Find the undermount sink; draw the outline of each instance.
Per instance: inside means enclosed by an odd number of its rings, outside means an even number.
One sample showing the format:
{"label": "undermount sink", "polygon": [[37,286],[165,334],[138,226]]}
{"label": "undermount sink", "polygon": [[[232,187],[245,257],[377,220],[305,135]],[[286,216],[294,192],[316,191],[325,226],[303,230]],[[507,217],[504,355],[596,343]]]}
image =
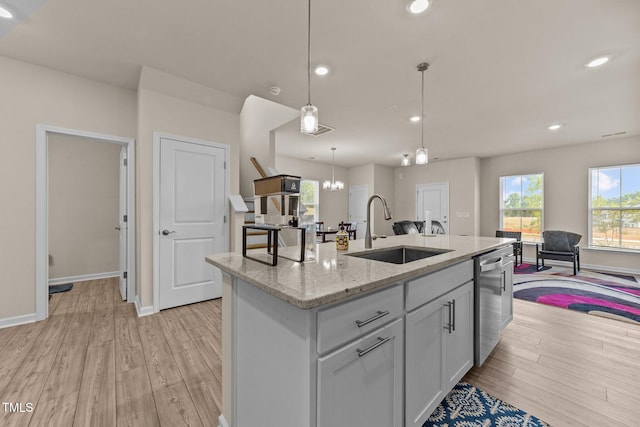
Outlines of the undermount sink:
{"label": "undermount sink", "polygon": [[426,258],[449,252],[452,250],[448,250],[429,248],[423,248],[415,247],[401,246],[397,247],[389,248],[356,253],[350,253],[345,255],[356,257],[396,264],[404,264]]}

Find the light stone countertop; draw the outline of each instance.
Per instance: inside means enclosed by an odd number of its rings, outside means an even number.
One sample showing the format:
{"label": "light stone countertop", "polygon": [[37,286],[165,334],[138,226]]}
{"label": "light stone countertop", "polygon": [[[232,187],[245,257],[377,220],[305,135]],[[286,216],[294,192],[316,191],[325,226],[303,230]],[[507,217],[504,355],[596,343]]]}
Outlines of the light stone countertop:
{"label": "light stone countertop", "polygon": [[[239,253],[226,253],[207,256],[205,261],[234,276],[300,308],[310,308],[332,303],[366,292],[409,279],[421,276],[468,259],[476,255],[511,244],[514,239],[469,236],[435,235],[430,236],[416,235],[401,235],[378,239],[373,242],[373,249],[364,249],[364,240],[349,240],[349,251],[337,251],[335,241],[317,245],[316,258],[302,263],[279,257],[276,266],[269,266],[244,257]],[[346,254],[403,246],[452,250],[449,252],[404,264],[395,264],[350,256]],[[252,251],[251,256],[269,259],[265,249]],[[280,255],[289,251],[299,252],[299,247],[278,248]],[[256,255],[261,252],[265,255]]]}

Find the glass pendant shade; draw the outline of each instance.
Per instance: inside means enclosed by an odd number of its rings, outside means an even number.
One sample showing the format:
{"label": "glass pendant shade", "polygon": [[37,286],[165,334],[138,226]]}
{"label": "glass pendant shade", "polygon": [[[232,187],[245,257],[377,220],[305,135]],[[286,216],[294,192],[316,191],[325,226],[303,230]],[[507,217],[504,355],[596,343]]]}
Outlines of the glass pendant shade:
{"label": "glass pendant shade", "polygon": [[301,107],[301,126],[300,131],[303,133],[313,133],[318,131],[318,109],[314,106],[309,104]]}
{"label": "glass pendant shade", "polygon": [[416,150],[416,164],[419,165],[423,165],[428,163],[428,149],[424,148],[425,147],[421,147]]}
{"label": "glass pendant shade", "polygon": [[403,154],[403,159],[401,161],[401,166],[410,166],[410,163],[409,154]]}

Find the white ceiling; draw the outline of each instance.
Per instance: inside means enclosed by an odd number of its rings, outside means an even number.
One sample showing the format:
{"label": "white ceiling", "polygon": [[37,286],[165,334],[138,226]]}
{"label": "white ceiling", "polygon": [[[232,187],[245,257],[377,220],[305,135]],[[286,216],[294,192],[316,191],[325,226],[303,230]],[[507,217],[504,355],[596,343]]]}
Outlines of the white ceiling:
{"label": "white ceiling", "polygon": [[[297,121],[285,126],[278,135],[278,152],[288,156],[331,162],[331,147],[336,146],[336,164],[345,167],[373,163],[398,166],[403,153],[413,153],[420,144],[420,124],[409,123],[409,116],[421,114],[420,77],[416,64],[426,61],[432,65],[425,73],[425,144],[432,158],[446,159],[471,156],[485,156],[608,139],[600,135],[627,131],[627,136],[640,134],[640,0],[435,0],[428,12],[417,17],[406,13],[404,0],[312,0],[311,62],[330,65],[332,73],[325,77],[312,76],[311,101],[320,109],[320,122],[336,128],[335,132],[316,138],[297,134]],[[234,1],[228,0],[107,0],[0,0],[16,10],[28,4],[43,5],[21,13],[24,20],[11,28],[0,22],[0,54],[120,86],[135,89],[142,64],[245,98],[251,93],[298,109],[307,102],[306,47],[307,3],[303,0]],[[592,70],[583,66],[589,60],[603,54],[612,56],[608,65]],[[558,131],[548,131],[546,126],[557,122],[567,125]],[[270,86],[282,88],[279,96],[270,95]]]}

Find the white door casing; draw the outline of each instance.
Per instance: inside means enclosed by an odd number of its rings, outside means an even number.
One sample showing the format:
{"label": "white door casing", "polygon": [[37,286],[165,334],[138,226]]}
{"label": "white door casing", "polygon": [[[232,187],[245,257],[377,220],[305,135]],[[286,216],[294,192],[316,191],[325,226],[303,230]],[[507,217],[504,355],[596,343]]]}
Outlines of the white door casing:
{"label": "white door casing", "polygon": [[127,300],[127,284],[128,278],[127,265],[128,253],[127,249],[128,229],[128,218],[127,199],[128,195],[127,188],[127,170],[128,166],[127,153],[127,149],[124,145],[121,149],[120,154],[119,203],[119,222],[118,226],[119,240],[119,272],[120,270],[119,285],[120,293],[123,300]]}
{"label": "white door casing", "polygon": [[425,211],[430,211],[432,220],[439,221],[444,228],[446,234],[450,234],[449,221],[449,182],[442,183],[420,184],[416,186],[417,190],[416,205],[416,219],[419,221],[424,221]]}
{"label": "white door casing", "polygon": [[157,220],[155,229],[157,245],[156,271],[158,284],[154,298],[154,311],[220,297],[222,293],[222,278],[220,270],[206,263],[205,255],[228,251],[228,229],[226,221],[228,193],[228,180],[226,166],[228,155],[228,146],[185,138],[157,134],[154,138],[154,147],[158,152],[158,167]]}
{"label": "white door casing", "polygon": [[349,222],[357,222],[357,230],[356,237],[361,239],[365,236],[364,228],[366,224],[366,206],[368,198],[368,185],[357,185],[349,187]]}

